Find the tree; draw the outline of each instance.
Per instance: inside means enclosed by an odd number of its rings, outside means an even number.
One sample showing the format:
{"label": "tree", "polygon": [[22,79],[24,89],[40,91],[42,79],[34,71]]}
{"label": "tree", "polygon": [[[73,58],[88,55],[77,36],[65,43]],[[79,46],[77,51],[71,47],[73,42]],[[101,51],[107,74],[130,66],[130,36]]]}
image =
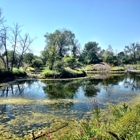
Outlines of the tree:
{"label": "tree", "polygon": [[[0,57],[3,63],[6,70],[9,70],[9,64],[8,55],[7,42],[7,28],[4,27],[1,31],[0,36]],[[3,55],[4,52],[5,55]]]}
{"label": "tree", "polygon": [[115,56],[111,45],[109,45],[107,49],[102,53],[102,57],[103,61],[104,61],[111,64],[115,65],[119,65],[117,63],[117,57]]}
{"label": "tree", "polygon": [[15,61],[16,48],[19,46],[20,38],[19,40],[20,36],[20,31],[21,33],[20,28],[20,27],[17,23],[16,25],[15,23],[14,28],[11,28],[11,34],[12,32],[11,38],[11,42],[13,50],[12,56],[11,67],[11,71],[13,69],[13,65]]}
{"label": "tree", "polygon": [[89,43],[85,44],[82,56],[83,56],[84,60],[85,63],[89,64],[93,63],[97,63],[101,61],[98,56],[100,51],[100,47],[98,47],[98,43],[94,42],[87,42]]}
{"label": "tree", "polygon": [[126,53],[127,54],[132,58],[133,63],[136,63],[136,56],[139,55],[140,51],[140,44],[136,43],[133,43],[129,46],[125,46],[125,49],[124,50]]}
{"label": "tree", "polygon": [[[8,62],[8,55],[7,42],[6,43],[7,39],[7,27],[4,26],[4,21],[5,23],[4,17],[2,15],[2,11],[0,8],[0,57],[1,61],[4,65],[4,67],[7,71],[9,69]],[[5,51],[5,55],[3,58],[3,54]]]}
{"label": "tree", "polygon": [[50,46],[49,45],[46,51],[47,59],[46,65],[47,64],[49,66],[50,70],[53,70],[54,64],[57,59],[58,55],[57,46],[53,45]]}
{"label": "tree", "polygon": [[47,43],[46,48],[49,46],[57,46],[58,52],[58,54],[61,58],[65,56],[64,55],[68,53],[69,50],[70,52],[70,47],[74,45],[74,40],[75,36],[71,31],[67,30],[63,29],[65,30],[55,30],[55,32],[53,33],[49,33],[51,34],[47,33],[45,34],[46,42]]}
{"label": "tree", "polygon": [[78,40],[75,39],[73,44],[71,48],[71,55],[75,57],[80,56],[80,43],[79,45]]}
{"label": "tree", "polygon": [[[24,54],[28,51],[29,47],[33,41],[35,39],[31,39],[28,33],[26,33],[24,37],[22,36],[21,35],[20,26],[18,24],[14,24],[14,28],[6,27],[4,25],[4,18],[2,17],[2,13],[0,9],[0,58],[3,63],[4,66],[6,70],[12,70],[14,65],[19,68],[21,65],[22,67],[23,58]],[[17,59],[16,59],[17,53],[19,58]],[[12,56],[9,54],[7,54],[11,52]],[[9,56],[7,55],[10,55],[10,59],[9,61]],[[15,62],[16,61],[16,64]]]}
{"label": "tree", "polygon": [[42,59],[36,58],[32,60],[32,66],[35,68],[39,68],[43,65],[43,61],[41,60]]}
{"label": "tree", "polygon": [[22,64],[24,54],[28,51],[31,44],[35,38],[33,39],[32,40],[27,32],[24,36],[25,37],[21,37],[20,44],[20,49],[22,50],[19,51],[20,55],[19,61],[17,67],[19,68]]}
{"label": "tree", "polygon": [[32,61],[35,57],[33,53],[27,53],[23,55],[25,56],[24,57],[23,61],[27,64],[31,65],[32,63]]}

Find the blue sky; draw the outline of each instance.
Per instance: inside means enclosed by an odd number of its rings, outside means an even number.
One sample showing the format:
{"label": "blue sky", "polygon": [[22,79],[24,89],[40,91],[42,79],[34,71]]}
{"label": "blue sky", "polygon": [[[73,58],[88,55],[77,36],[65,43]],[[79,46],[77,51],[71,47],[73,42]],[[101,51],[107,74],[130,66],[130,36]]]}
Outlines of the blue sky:
{"label": "blue sky", "polygon": [[38,53],[44,49],[45,45],[45,41],[44,34],[48,32],[53,33],[57,29],[62,29],[64,28],[72,31],[75,35],[81,45],[81,48],[83,48],[85,43],[89,41],[94,41],[98,42],[100,47],[103,49],[107,49],[108,45],[111,45],[116,52],[116,50],[119,52],[123,50],[126,45],[129,45],[134,42],[140,43],[140,0],[0,0],[0,6],[3,11],[3,15],[7,21],[6,24],[10,26],[18,22],[19,25],[22,25],[22,29],[23,33],[28,32],[32,38],[37,37],[37,38],[33,43],[31,47],[34,53]]}

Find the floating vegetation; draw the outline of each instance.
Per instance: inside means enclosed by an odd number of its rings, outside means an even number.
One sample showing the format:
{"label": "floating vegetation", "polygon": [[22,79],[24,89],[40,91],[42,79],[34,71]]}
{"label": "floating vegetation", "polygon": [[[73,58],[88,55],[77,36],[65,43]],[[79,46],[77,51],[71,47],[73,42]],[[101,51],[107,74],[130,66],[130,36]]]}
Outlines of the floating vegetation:
{"label": "floating vegetation", "polygon": [[37,80],[25,80],[25,79],[8,83],[9,84],[1,84],[0,89],[0,139],[8,140],[12,139],[16,140],[33,138],[33,133],[36,137],[45,133],[49,131],[53,140],[61,138],[63,135],[68,136],[72,134],[78,134],[80,129],[80,122],[85,120],[90,121],[93,114],[91,100],[97,99],[103,116],[104,120],[111,118],[110,113],[110,104],[121,104],[126,102],[132,105],[139,102],[140,98],[139,91],[140,93],[140,80],[138,76],[134,74],[134,77],[130,75],[123,75],[119,76],[115,75],[104,79],[95,79],[89,78],[89,79],[65,80],[57,80],[52,80],[48,81],[44,80],[43,81]]}

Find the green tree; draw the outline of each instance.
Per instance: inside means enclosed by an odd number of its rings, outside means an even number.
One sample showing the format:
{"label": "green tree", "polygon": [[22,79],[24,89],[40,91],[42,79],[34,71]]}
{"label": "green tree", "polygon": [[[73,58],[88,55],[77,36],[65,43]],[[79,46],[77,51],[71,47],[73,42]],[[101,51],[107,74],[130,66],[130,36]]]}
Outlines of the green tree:
{"label": "green tree", "polygon": [[41,60],[42,59],[36,58],[32,60],[32,66],[35,68],[39,68],[43,65],[43,61]]}
{"label": "green tree", "polygon": [[68,56],[67,58],[67,56],[63,58],[65,65],[65,66],[73,68],[76,62],[76,60],[74,56]]}
{"label": "green tree", "polygon": [[69,52],[67,51],[70,51],[71,46],[74,45],[74,40],[75,36],[71,31],[67,30],[63,29],[65,30],[55,30],[55,32],[53,33],[47,33],[45,34],[46,42],[47,43],[46,47],[51,46],[57,46],[58,51],[58,55],[61,57],[65,57],[63,56]]}
{"label": "green tree", "polygon": [[47,47],[46,51],[47,59],[46,64],[49,66],[50,70],[53,70],[54,65],[58,57],[58,53],[57,46],[55,45],[51,45]]}
{"label": "green tree", "polygon": [[88,64],[95,63],[97,63],[101,61],[98,56],[100,51],[100,47],[98,47],[98,43],[94,42],[87,42],[89,43],[85,44],[84,49],[82,55],[84,59],[84,62]]}
{"label": "green tree", "polygon": [[103,61],[113,65],[118,65],[117,57],[115,56],[111,45],[110,44],[106,50],[102,52],[102,57]]}
{"label": "green tree", "polygon": [[24,53],[24,57],[23,61],[26,63],[31,65],[32,64],[32,60],[35,58],[33,53],[26,53],[25,55]]}

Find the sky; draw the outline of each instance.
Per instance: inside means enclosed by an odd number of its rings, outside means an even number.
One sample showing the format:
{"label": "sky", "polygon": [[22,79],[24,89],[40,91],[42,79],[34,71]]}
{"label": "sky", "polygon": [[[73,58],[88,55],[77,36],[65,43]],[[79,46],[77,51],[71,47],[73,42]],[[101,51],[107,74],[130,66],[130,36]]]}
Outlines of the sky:
{"label": "sky", "polygon": [[75,35],[79,42],[82,50],[84,47],[84,45],[90,41],[96,41],[102,49],[107,49],[110,44],[114,51],[118,52],[123,51],[125,46],[129,45],[132,43],[140,43],[140,0],[0,0],[0,6],[2,10],[2,13],[6,20],[6,25],[13,27],[13,23],[17,23],[22,26],[22,33],[29,33],[31,38],[36,38],[32,44],[31,49],[35,54],[39,54],[44,48],[46,44],[44,35],[48,32],[49,33],[53,33],[57,29],[66,29],[72,31]]}

